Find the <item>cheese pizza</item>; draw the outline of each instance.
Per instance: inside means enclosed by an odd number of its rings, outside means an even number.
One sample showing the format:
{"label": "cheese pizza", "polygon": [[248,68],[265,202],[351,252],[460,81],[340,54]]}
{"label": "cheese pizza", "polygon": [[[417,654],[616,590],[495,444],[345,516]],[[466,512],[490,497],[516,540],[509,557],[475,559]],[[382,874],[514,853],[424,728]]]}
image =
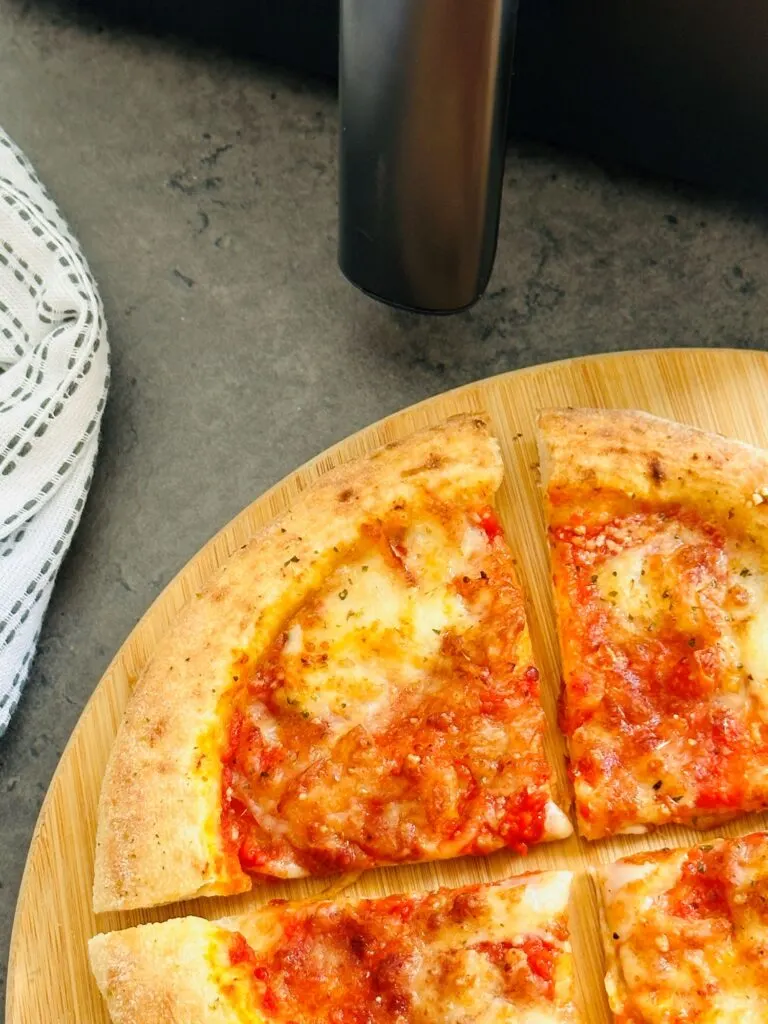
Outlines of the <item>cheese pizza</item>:
{"label": "cheese pizza", "polygon": [[279,901],[222,922],[183,918],[97,936],[90,941],[90,962],[115,1024],[166,1020],[170,1024],[448,1024],[560,1024],[577,1021],[567,920],[568,872],[553,872],[514,878],[503,883],[369,900],[343,900],[293,904]]}
{"label": "cheese pizza", "polygon": [[686,822],[698,826],[768,806],[768,455],[749,446],[640,413],[598,410],[547,412],[540,417],[542,460],[564,678],[561,725],[567,735],[580,832],[591,839],[621,832],[641,832],[667,822]]}
{"label": "cheese pizza", "polygon": [[607,964],[606,989],[618,1024],[764,1024],[768,1016],[768,835],[764,833],[697,846],[690,850],[667,850],[630,856],[601,870]]}
{"label": "cheese pizza", "polygon": [[137,908],[194,896],[245,892],[259,876],[289,878],[513,848],[568,835],[572,827],[553,799],[552,774],[544,752],[545,721],[519,581],[492,502],[503,476],[499,451],[482,418],[461,416],[328,474],[222,567],[160,644],[137,685],[107,766],[99,807],[94,892],[95,910]]}

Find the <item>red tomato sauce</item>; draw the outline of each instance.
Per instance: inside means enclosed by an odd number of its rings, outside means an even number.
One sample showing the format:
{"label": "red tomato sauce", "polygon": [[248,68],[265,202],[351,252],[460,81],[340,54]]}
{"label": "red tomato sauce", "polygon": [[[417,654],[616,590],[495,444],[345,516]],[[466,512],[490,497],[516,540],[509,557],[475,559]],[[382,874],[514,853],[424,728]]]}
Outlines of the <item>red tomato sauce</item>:
{"label": "red tomato sauce", "polygon": [[493,543],[497,537],[503,536],[503,529],[494,510],[487,506],[478,514],[479,524],[486,534],[488,538],[489,542]]}
{"label": "red tomato sauce", "polygon": [[672,913],[683,918],[694,919],[719,917],[730,920],[731,914],[728,898],[728,883],[724,868],[724,858],[722,850],[718,848],[696,848],[690,852],[683,867],[681,878],[670,897]]}
{"label": "red tomato sauce", "polygon": [[[311,1021],[315,1024],[390,1024],[396,1018],[404,1024],[419,1015],[418,1002],[427,996],[439,1002],[461,996],[466,981],[467,953],[461,925],[469,926],[484,913],[484,900],[474,887],[410,897],[399,896],[344,906],[320,905],[309,911],[287,908],[281,937],[265,955],[256,955],[241,934],[234,935],[229,946],[229,965],[243,968],[250,983],[253,1003],[283,1021]],[[480,942],[467,949],[486,958],[499,974],[493,988],[516,1006],[548,1004],[554,1000],[554,972],[559,949],[554,943],[538,936],[524,935],[512,942]],[[434,968],[424,975],[418,1001],[414,1001],[414,977],[430,953],[430,942],[445,929],[457,938],[441,945]]]}
{"label": "red tomato sauce", "polygon": [[471,947],[489,958],[491,962],[505,972],[507,994],[512,998],[539,993],[551,1002],[554,998],[554,971],[557,951],[553,944],[539,936],[522,936],[517,942],[483,942]]}
{"label": "red tomato sauce", "polygon": [[[643,511],[611,517],[604,512],[595,523],[582,516],[551,530],[555,588],[561,626],[565,685],[561,710],[561,726],[570,739],[572,777],[595,787],[588,804],[578,806],[582,818],[591,824],[593,838],[637,821],[637,781],[653,786],[657,801],[669,810],[664,820],[688,820],[698,811],[726,811],[744,806],[746,769],[753,746],[741,714],[713,698],[722,690],[724,666],[717,642],[722,636],[728,569],[722,532],[687,512],[671,509],[661,512]],[[661,591],[660,610],[638,626],[633,616],[616,610],[598,577],[607,560],[666,531],[679,529],[679,545],[669,554],[650,555],[642,572],[663,574],[669,585]],[[675,790],[675,778],[682,780],[686,788]]]}

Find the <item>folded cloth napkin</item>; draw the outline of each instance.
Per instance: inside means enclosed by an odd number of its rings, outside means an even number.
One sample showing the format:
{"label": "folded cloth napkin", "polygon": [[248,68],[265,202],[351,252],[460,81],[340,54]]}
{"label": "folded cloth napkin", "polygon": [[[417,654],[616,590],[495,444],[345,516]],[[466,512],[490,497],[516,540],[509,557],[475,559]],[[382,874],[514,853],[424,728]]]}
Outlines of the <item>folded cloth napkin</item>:
{"label": "folded cloth napkin", "polygon": [[97,290],[76,240],[25,157],[0,129],[0,736],[5,731],[26,679],[56,574],[76,528],[89,487],[109,380],[109,363],[104,316]]}

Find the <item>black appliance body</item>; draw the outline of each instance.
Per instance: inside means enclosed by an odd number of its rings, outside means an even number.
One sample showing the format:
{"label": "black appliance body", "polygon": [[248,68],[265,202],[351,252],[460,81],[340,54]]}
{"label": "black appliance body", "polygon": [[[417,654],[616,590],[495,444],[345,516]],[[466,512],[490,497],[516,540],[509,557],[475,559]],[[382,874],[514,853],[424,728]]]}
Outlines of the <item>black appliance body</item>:
{"label": "black appliance body", "polygon": [[[520,0],[509,118],[511,133],[562,144],[666,175],[736,191],[768,195],[768,4],[759,0]],[[171,0],[76,0],[78,5],[159,31],[186,34],[201,42],[274,63],[302,73],[337,78],[340,0]]]}

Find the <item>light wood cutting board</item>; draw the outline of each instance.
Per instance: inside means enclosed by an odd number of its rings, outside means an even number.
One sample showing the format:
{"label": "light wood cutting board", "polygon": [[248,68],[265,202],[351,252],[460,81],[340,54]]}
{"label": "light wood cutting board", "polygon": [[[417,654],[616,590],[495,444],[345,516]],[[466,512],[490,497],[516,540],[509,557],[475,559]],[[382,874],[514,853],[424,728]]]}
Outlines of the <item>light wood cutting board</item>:
{"label": "light wood cutting board", "polygon": [[[458,389],[403,411],[351,437],[284,480],[248,507],[201,550],[158,598],[120,649],[85,709],[58,766],[36,826],[19,895],[10,953],[6,1024],[106,1024],[108,1017],[87,965],[86,942],[94,933],[188,913],[215,918],[275,897],[302,897],[327,891],[333,880],[267,884],[247,896],[198,900],[153,911],[93,916],[90,903],[97,801],[107,756],[132,686],[158,640],[178,610],[222,560],[329,467],[461,411],[487,411],[500,441],[507,471],[498,506],[526,588],[534,647],[542,675],[544,702],[550,721],[549,752],[565,787],[564,745],[554,726],[559,670],[542,510],[538,492],[534,420],[540,407],[571,405],[638,408],[768,447],[768,354],[757,352],[714,350],[672,350],[590,357],[522,370]],[[496,879],[526,870],[566,867],[577,872],[571,911],[579,995],[586,1023],[596,1024],[610,1020],[602,986],[602,965],[595,896],[585,869],[637,850],[694,843],[702,834],[680,827],[668,827],[648,837],[630,836],[590,844],[576,837],[537,848],[526,857],[506,852],[489,857],[385,869],[364,874],[347,890],[352,894],[375,895]],[[768,815],[752,815],[720,828],[719,834],[733,835],[768,826]]]}

